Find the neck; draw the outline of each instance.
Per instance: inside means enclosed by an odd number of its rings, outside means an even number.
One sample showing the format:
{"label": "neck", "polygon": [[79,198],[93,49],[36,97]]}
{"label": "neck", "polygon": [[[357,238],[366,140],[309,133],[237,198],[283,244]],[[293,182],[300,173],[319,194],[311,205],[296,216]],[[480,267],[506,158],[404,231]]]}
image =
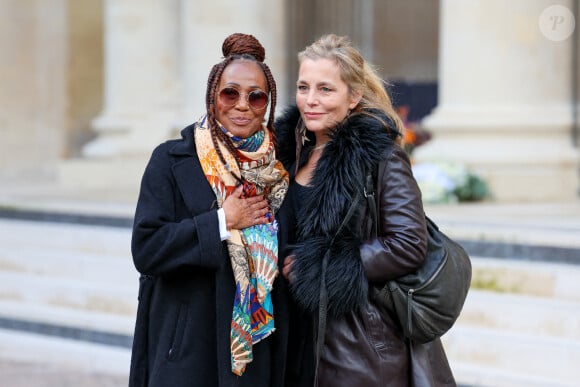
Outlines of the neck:
{"label": "neck", "polygon": [[322,143],[324,144],[316,145],[313,149],[313,151],[319,150],[324,148],[327,144],[328,143]]}

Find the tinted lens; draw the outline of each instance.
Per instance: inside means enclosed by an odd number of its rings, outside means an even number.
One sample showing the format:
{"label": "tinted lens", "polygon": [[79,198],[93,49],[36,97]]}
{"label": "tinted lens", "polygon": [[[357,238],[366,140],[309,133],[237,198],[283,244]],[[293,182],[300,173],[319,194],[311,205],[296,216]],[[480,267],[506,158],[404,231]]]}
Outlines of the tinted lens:
{"label": "tinted lens", "polygon": [[221,103],[228,106],[235,105],[239,99],[240,98],[240,94],[237,89],[231,88],[223,88],[219,93],[219,98]]}
{"label": "tinted lens", "polygon": [[[264,92],[260,90],[254,90],[245,96],[247,101],[249,105],[252,109],[259,110],[265,108],[268,103],[268,95]],[[240,97],[240,92],[236,89],[231,87],[227,87],[219,91],[219,99],[222,104],[227,106],[231,106],[235,105],[238,101]]]}
{"label": "tinted lens", "polygon": [[254,109],[263,109],[268,103],[268,97],[266,93],[262,91],[255,90],[255,91],[250,92],[248,96],[248,102],[250,106]]}

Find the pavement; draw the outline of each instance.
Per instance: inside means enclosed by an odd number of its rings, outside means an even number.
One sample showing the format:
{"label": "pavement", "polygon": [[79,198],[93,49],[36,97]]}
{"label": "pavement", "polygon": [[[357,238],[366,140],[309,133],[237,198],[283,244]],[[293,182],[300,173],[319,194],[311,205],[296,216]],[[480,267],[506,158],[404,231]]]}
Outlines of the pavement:
{"label": "pavement", "polygon": [[85,372],[63,367],[56,366],[52,364],[44,364],[9,361],[4,361],[0,363],[0,378],[4,387],[126,387],[128,384],[128,379],[123,376],[118,376],[92,372]]}
{"label": "pavement", "polygon": [[[447,205],[427,205],[426,212],[448,234],[469,244],[469,248],[478,254],[502,258],[528,260],[532,259],[545,260],[546,252],[556,262],[575,265],[580,263],[580,200],[574,202],[558,203],[493,203],[489,202]],[[0,328],[0,343],[14,343],[0,348],[0,386],[5,387],[92,387],[101,386],[114,387],[127,385],[130,350],[127,346],[116,346],[16,330]],[[52,225],[60,223],[73,224],[88,224],[127,229],[130,225],[136,201],[136,192],[130,192],[71,190],[64,192],[53,187],[32,187],[5,186],[0,189],[0,219],[7,221],[39,221]],[[533,251],[539,251],[543,254],[534,258]]]}

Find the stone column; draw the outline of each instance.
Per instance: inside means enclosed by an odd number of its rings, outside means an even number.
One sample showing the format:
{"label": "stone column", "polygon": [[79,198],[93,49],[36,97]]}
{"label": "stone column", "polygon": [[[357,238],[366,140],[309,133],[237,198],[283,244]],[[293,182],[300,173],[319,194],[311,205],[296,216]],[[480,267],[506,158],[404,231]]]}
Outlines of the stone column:
{"label": "stone column", "polygon": [[[559,41],[550,40],[539,28],[540,15],[553,1],[512,0],[508,4],[503,0],[440,0],[439,106],[424,120],[423,125],[433,133],[434,140],[416,150],[416,162],[443,160],[466,164],[487,180],[496,200],[573,200],[578,198],[578,179],[579,153],[572,143],[572,38]],[[572,9],[572,1],[560,1],[567,9]]]}
{"label": "stone column", "polygon": [[369,62],[374,63],[376,54],[375,41],[380,25],[385,20],[379,20],[386,5],[393,2],[380,2],[373,0],[293,0],[285,2],[285,15],[287,23],[286,33],[287,61],[288,76],[286,86],[288,99],[294,102],[296,91],[296,84],[299,66],[297,54],[302,51],[320,37],[325,34],[331,33],[348,36]]}
{"label": "stone column", "polygon": [[184,60],[182,66],[182,76],[184,87],[184,102],[180,120],[182,127],[192,122],[205,112],[205,95],[208,76],[213,65],[221,61],[222,57],[221,47],[224,39],[232,33],[238,32],[252,34],[262,43],[266,51],[266,57],[265,61],[270,68],[276,81],[278,89],[278,107],[282,108],[287,103],[282,97],[286,94],[284,89],[286,77],[285,60],[287,55],[285,41],[284,29],[283,0],[253,0],[249,1],[227,0],[216,0],[209,2],[202,2],[195,0],[181,0],[182,8],[182,18],[184,46],[183,50]]}
{"label": "stone column", "polygon": [[[0,2],[0,178],[16,182],[29,182],[50,181],[54,178],[54,170],[60,156],[64,151],[64,136],[67,124],[67,104],[66,75],[67,53],[67,12],[65,0],[45,1],[26,1],[10,0]],[[10,189],[10,184],[3,184],[0,190]]]}
{"label": "stone column", "polygon": [[177,108],[179,77],[178,67],[180,59],[179,54],[179,0],[106,0],[104,9],[105,15],[105,86],[104,109],[100,116],[94,120],[93,127],[98,136],[83,148],[82,153],[84,157],[103,157],[107,158],[148,153],[157,144],[168,137],[174,124]]}

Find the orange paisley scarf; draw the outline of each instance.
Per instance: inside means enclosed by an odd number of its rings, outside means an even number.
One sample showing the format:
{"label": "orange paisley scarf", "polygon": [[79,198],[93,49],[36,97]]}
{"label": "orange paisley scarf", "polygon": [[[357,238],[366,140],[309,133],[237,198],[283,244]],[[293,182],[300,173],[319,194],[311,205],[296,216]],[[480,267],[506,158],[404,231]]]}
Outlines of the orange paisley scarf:
{"label": "orange paisley scarf", "polygon": [[195,133],[197,153],[205,175],[215,194],[220,209],[225,198],[236,189],[238,182],[231,174],[230,170],[237,176],[241,176],[245,187],[244,192],[249,196],[265,194],[270,206],[272,223],[253,226],[240,230],[230,229],[231,237],[226,241],[236,284],[236,292],[233,307],[230,337],[231,362],[232,372],[241,376],[252,359],[252,346],[269,335],[275,330],[274,315],[271,293],[274,280],[278,273],[278,244],[277,235],[278,225],[273,216],[280,207],[288,188],[288,174],[280,162],[276,160],[274,147],[270,132],[265,127],[251,138],[240,142],[233,141],[236,146],[241,166],[237,164],[236,160],[220,142],[219,145],[227,165],[223,165],[214,147],[205,115],[197,123]]}

